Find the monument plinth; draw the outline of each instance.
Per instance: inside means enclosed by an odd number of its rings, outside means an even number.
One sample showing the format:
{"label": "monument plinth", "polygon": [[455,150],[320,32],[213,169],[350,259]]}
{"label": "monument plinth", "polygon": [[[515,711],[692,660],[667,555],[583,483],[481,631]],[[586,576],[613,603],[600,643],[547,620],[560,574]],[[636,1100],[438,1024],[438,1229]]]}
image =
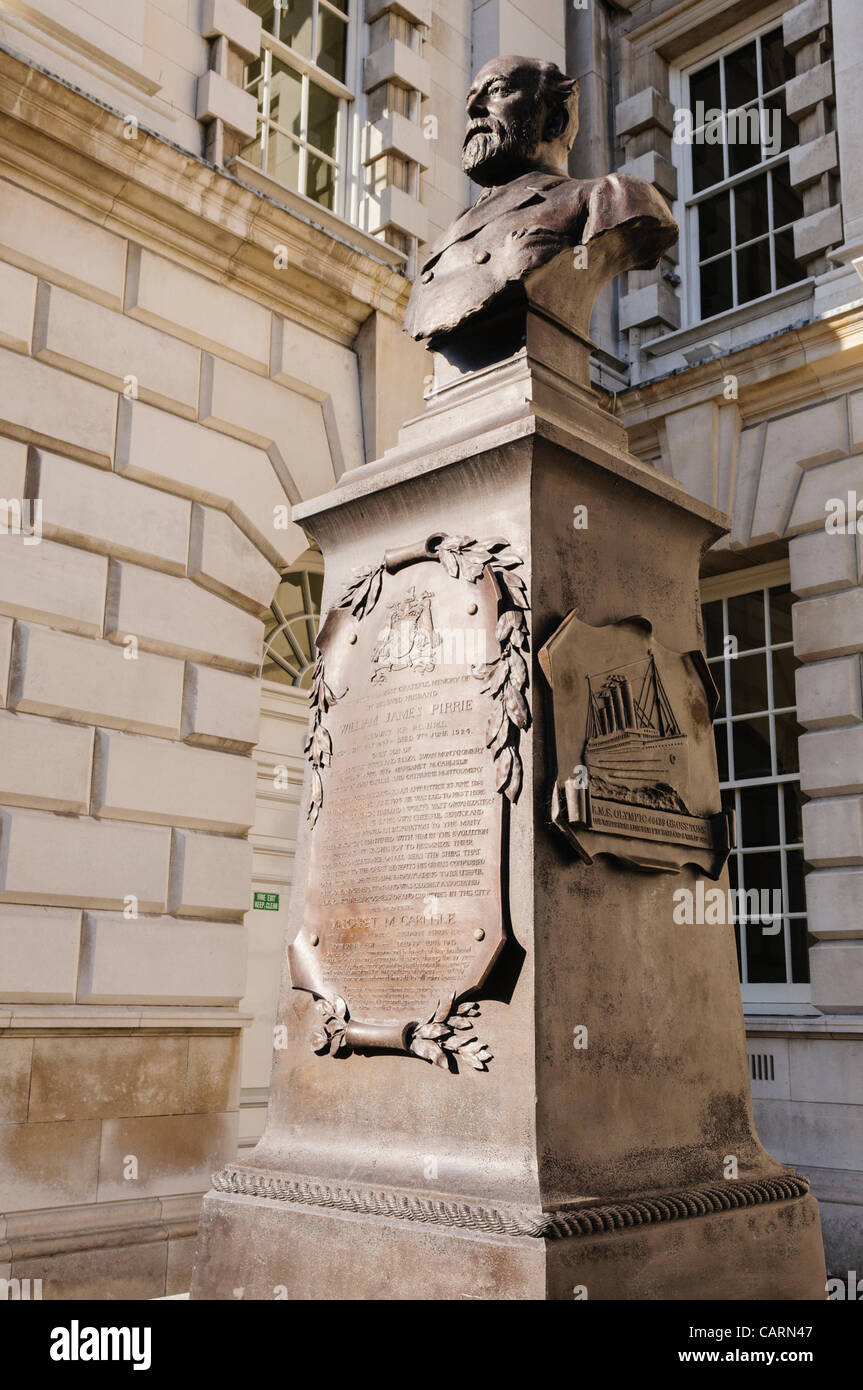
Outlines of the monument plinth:
{"label": "monument plinth", "polygon": [[[312,697],[307,773],[266,1133],[248,1160],[222,1170],[205,1200],[193,1297],[314,1299],[824,1298],[824,1269],[817,1210],[803,1179],[769,1157],[754,1134],[733,928],[675,926],[673,892],[704,877],[724,888],[733,825],[722,809],[710,723],[715,695],[702,654],[697,577],[702,552],[724,532],[724,518],[627,453],[624,433],[589,391],[587,325],[595,291],[614,273],[657,257],[674,223],[638,188],[611,189],[621,220],[580,239],[608,190],[567,189],[562,235],[588,250],[587,262],[539,229],[551,214],[544,184],[528,201],[535,245],[524,265],[481,283],[478,310],[459,278],[480,217],[426,261],[425,277],[454,252],[455,303],[414,303],[409,319],[431,337],[436,370],[425,413],[406,426],[395,450],[294,512],[326,557],[325,595]],[[541,66],[498,59],[505,105],[519,77],[549,141],[567,141],[559,103],[572,115],[573,85],[548,87]],[[480,73],[467,110],[481,102],[491,131],[495,84]]]}

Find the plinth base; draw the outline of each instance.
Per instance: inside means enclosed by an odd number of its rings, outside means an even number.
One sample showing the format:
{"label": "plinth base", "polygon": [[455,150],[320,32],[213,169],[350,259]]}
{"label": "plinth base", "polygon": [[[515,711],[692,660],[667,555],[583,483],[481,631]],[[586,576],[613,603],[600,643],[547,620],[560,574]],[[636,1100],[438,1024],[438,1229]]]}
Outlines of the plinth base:
{"label": "plinth base", "polygon": [[[824,1270],[817,1205],[797,1176],[663,1196],[649,1195],[617,1203],[546,1214],[427,1199],[418,1194],[378,1194],[378,1204],[401,1213],[395,1217],[306,1204],[295,1183],[248,1171],[241,1177],[247,1187],[269,1187],[272,1197],[210,1192],[204,1202],[192,1298],[207,1300],[574,1300],[824,1300]],[[344,1200],[362,1206],[368,1198],[361,1189],[346,1189]],[[337,1190],[320,1187],[324,1200],[339,1200]]]}

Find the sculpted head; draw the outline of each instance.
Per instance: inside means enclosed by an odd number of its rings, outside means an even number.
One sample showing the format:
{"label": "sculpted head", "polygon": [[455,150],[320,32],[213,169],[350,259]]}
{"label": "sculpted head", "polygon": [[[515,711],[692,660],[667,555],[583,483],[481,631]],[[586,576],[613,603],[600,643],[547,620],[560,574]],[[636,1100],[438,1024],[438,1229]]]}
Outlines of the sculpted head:
{"label": "sculpted head", "polygon": [[565,171],[567,156],[578,130],[578,81],[566,77],[554,63],[517,56],[504,56],[487,63],[475,77],[466,102],[468,120],[462,159],[465,172],[476,182],[487,187],[504,183],[535,168]]}

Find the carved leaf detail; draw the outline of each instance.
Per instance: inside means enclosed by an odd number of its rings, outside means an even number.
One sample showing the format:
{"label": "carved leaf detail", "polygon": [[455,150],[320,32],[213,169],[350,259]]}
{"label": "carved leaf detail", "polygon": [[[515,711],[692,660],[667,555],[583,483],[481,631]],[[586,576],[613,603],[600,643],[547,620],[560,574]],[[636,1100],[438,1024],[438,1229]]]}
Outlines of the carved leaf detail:
{"label": "carved leaf detail", "polygon": [[501,750],[495,761],[496,775],[496,791],[503,791],[506,786],[511,774],[513,765],[513,750],[507,746]]}
{"label": "carved leaf detail", "polygon": [[522,784],[522,766],[521,761],[518,755],[514,754],[512,769],[508,784],[505,789],[505,793],[508,799],[512,802],[516,801],[520,792]]}
{"label": "carved leaf detail", "polygon": [[441,548],[439,552],[440,560],[449,575],[454,578],[459,578],[459,564],[453,552],[448,549]]}

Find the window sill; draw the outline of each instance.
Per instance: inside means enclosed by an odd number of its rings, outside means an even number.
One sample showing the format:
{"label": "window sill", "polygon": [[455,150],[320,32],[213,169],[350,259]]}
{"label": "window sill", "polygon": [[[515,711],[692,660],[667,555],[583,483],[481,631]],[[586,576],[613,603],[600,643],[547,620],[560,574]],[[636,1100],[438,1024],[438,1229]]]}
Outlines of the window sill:
{"label": "window sill", "polygon": [[761,1036],[786,1036],[791,1037],[836,1039],[863,1037],[863,1019],[855,1015],[824,1015],[817,1013],[807,1016],[798,1015],[790,1005],[784,1014],[773,1016],[760,1015],[756,1017],[745,1014],[745,1029],[750,1038]]}
{"label": "window sill", "polygon": [[815,281],[810,277],[795,284],[704,320],[692,326],[663,335],[642,345],[644,355],[651,358],[660,358],[683,350],[688,347],[717,337],[743,324],[753,323],[784,308],[812,298]]}
{"label": "window sill", "polygon": [[270,198],[291,213],[318,227],[364,255],[370,256],[396,270],[404,270],[408,258],[397,249],[361,230],[351,223],[305,196],[271,178],[257,166],[239,156],[235,156],[227,161],[227,168],[238,180]]}

